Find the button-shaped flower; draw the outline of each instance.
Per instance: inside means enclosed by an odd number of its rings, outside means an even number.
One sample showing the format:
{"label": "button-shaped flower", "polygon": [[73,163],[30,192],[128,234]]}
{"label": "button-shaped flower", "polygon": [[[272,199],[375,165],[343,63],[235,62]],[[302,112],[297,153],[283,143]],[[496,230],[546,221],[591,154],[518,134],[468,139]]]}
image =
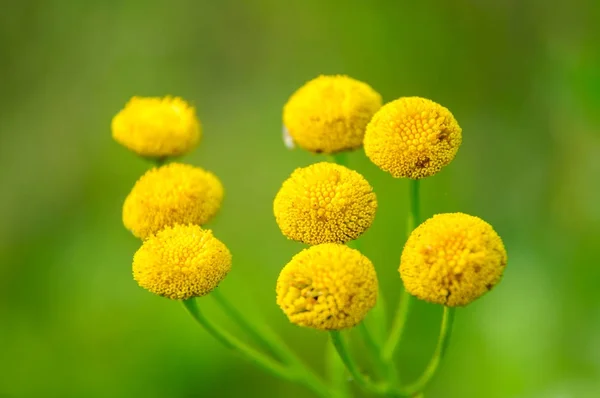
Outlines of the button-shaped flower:
{"label": "button-shaped flower", "polygon": [[308,248],[296,255],[282,270],[277,281],[277,303],[293,324],[321,330],[338,330],[351,327],[361,322],[367,313],[376,303],[378,292],[378,283],[375,270],[370,260],[359,252],[344,245],[334,244],[323,244]]}
{"label": "button-shaped flower", "polygon": [[403,251],[399,270],[406,289],[413,295],[423,300],[448,306],[462,306],[470,303],[490,290],[500,281],[507,262],[507,254],[501,239],[491,226],[480,218],[461,213],[437,214],[423,223],[414,230],[407,241]]}
{"label": "button-shaped flower", "polygon": [[322,162],[303,168],[296,169],[289,178],[283,184],[274,201],[274,213],[278,224],[283,234],[291,239],[313,245],[324,243],[344,243],[357,238],[369,228],[375,216],[377,205],[376,195],[367,180],[360,174],[343,166],[326,162]]}
{"label": "button-shaped flower", "polygon": [[222,242],[215,238],[210,230],[204,230],[195,225],[183,226],[177,225],[172,228],[168,227],[146,240],[134,256],[133,263],[133,276],[140,286],[155,294],[176,300],[183,300],[208,294],[223,280],[231,268],[231,254],[227,248]]}
{"label": "button-shaped flower", "polygon": [[418,97],[404,97],[384,105],[374,116],[367,128],[364,140],[364,146],[366,154],[373,163],[396,178],[404,177],[418,179],[434,175],[454,159],[462,140],[462,131],[455,119],[448,109],[430,100]]}
{"label": "button-shaped flower", "polygon": [[284,107],[283,112],[283,120],[284,126],[296,145],[306,150],[316,153],[332,153],[359,148],[362,144],[366,126],[374,114],[382,105],[381,96],[367,84],[343,75],[320,76],[306,83],[292,95]]}
{"label": "button-shaped flower", "polygon": [[180,163],[173,163],[149,170],[139,179],[126,199],[123,208],[123,221],[126,228],[132,231],[135,236],[144,239],[166,227],[178,224],[193,224],[202,225],[209,221],[217,212],[221,205],[224,193],[222,185],[216,176],[200,168]]}
{"label": "button-shaped flower", "polygon": [[182,99],[177,97],[133,97],[119,113],[112,119],[112,133],[115,140],[127,148],[141,156],[153,158],[162,158],[178,156],[191,151],[199,142],[201,138],[201,125],[196,115],[195,109]]}

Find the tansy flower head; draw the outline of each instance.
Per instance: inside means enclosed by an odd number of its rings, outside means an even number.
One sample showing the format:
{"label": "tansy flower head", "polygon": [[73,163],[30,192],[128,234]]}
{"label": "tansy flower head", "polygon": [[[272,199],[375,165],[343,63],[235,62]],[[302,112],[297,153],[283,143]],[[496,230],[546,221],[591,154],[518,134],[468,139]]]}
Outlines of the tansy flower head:
{"label": "tansy flower head", "polygon": [[119,113],[112,119],[112,133],[115,140],[132,151],[144,157],[159,158],[171,157],[184,154],[192,150],[198,143],[201,137],[201,126],[194,109],[182,99],[177,97],[133,97]]}
{"label": "tansy flower head", "polygon": [[322,162],[303,168],[296,169],[289,178],[283,184],[274,201],[274,213],[278,224],[283,234],[292,239],[313,245],[323,243],[343,243],[357,238],[369,228],[374,218],[377,207],[376,196],[366,179],[358,173],[345,167],[332,163]]}
{"label": "tansy flower head", "polygon": [[222,242],[215,238],[210,230],[204,230],[195,225],[184,226],[178,225],[171,227],[167,227],[155,235],[146,240],[134,256],[133,263],[133,276],[140,286],[155,294],[176,300],[183,300],[208,294],[223,280],[231,268],[231,255],[228,249]]}
{"label": "tansy flower head", "polygon": [[373,115],[382,105],[381,96],[368,85],[347,76],[337,75],[335,76],[320,76],[308,82],[293,94],[284,107],[283,114],[283,121],[284,125],[295,144],[306,150],[317,153],[332,153],[359,148],[362,144],[366,126]]}
{"label": "tansy flower head", "polygon": [[479,218],[461,213],[435,215],[416,228],[407,241],[401,257],[400,273],[406,289],[412,294],[423,300],[448,306],[462,306],[470,303],[491,289],[499,282],[507,262],[507,254],[501,239],[491,226]]}
{"label": "tansy flower head", "polygon": [[211,173],[200,168],[178,163],[172,163],[161,167],[151,169],[139,179],[126,199],[123,208],[123,221],[126,228],[132,231],[135,236],[143,239],[167,226],[172,226],[176,224],[196,224],[201,225],[209,221],[216,213],[221,205],[223,197],[223,188],[219,180]]}
{"label": "tansy flower head", "polygon": [[295,256],[282,270],[277,281],[277,303],[293,324],[323,330],[338,330],[354,326],[359,323],[376,303],[378,291],[378,283],[375,270],[370,260],[359,252],[344,245],[334,244],[321,244],[304,250]]}
{"label": "tansy flower head", "polygon": [[375,165],[397,178],[402,177],[417,179],[434,175],[454,159],[462,140],[462,131],[454,117],[447,108],[427,99],[416,97],[404,97],[384,105],[375,115],[367,127],[364,142],[365,153]]}

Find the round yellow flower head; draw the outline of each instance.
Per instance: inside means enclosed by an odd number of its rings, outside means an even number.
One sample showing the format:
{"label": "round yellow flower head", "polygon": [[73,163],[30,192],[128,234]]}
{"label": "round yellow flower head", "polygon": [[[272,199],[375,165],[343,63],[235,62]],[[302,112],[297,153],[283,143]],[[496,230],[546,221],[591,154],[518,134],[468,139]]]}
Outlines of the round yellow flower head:
{"label": "round yellow flower head", "polygon": [[182,99],[177,97],[133,97],[119,113],[112,119],[112,133],[115,140],[132,151],[144,157],[161,158],[178,156],[189,152],[199,143],[201,136],[201,126],[194,109]]}
{"label": "round yellow flower head", "polygon": [[212,231],[203,229],[195,225],[184,226],[178,225],[172,227],[167,227],[145,241],[133,257],[133,276],[140,286],[155,294],[176,300],[183,300],[208,294],[223,280],[231,268],[231,254],[225,245],[213,236]]}
{"label": "round yellow flower head", "polygon": [[417,97],[404,97],[386,104],[377,112],[367,127],[364,142],[365,153],[376,166],[398,178],[403,177],[418,179],[434,175],[454,159],[462,140],[462,131],[455,119],[448,109],[430,100]]}
{"label": "round yellow flower head", "polygon": [[178,224],[205,224],[216,214],[221,205],[224,193],[220,181],[211,173],[197,167],[179,163],[172,163],[161,167],[151,169],[139,179],[126,199],[123,208],[123,221],[126,228],[132,231],[135,236],[144,239],[166,227]]}
{"label": "round yellow flower head", "polygon": [[341,244],[323,244],[308,248],[297,254],[282,270],[277,281],[276,291],[278,304],[293,324],[323,330],[338,330],[351,327],[361,322],[367,313],[376,303],[378,292],[378,283],[375,270],[370,260],[358,251]]}
{"label": "round yellow flower head", "polygon": [[296,169],[289,178],[283,184],[274,201],[274,213],[278,224],[283,234],[291,239],[313,245],[324,243],[343,243],[357,238],[369,228],[375,216],[377,205],[376,195],[366,179],[358,173],[345,167],[332,163],[322,162],[303,168]]}
{"label": "round yellow flower head", "polygon": [[403,251],[399,270],[406,289],[413,295],[423,300],[448,306],[460,306],[467,305],[493,288],[500,280],[507,262],[507,254],[501,239],[491,226],[480,218],[460,213],[437,214],[423,223],[414,230],[407,241]]}
{"label": "round yellow flower head", "polygon": [[367,84],[343,75],[320,76],[308,82],[293,94],[283,108],[283,121],[284,125],[295,144],[306,150],[317,153],[332,153],[359,148],[362,144],[366,126],[374,114],[382,105],[381,96]]}

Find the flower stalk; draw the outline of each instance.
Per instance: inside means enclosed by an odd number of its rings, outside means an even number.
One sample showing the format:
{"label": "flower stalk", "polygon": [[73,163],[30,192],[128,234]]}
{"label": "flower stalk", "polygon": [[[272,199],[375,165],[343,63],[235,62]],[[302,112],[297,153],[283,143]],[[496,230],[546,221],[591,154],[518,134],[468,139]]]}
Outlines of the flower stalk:
{"label": "flower stalk", "polygon": [[[407,290],[403,287],[398,309],[395,316],[390,334],[384,346],[382,356],[385,361],[390,362],[393,358],[394,353],[402,337],[403,331],[407,320],[411,305],[412,297]],[[407,236],[411,235],[410,234],[419,223],[420,219],[420,189],[419,180],[410,179],[409,182],[409,192],[410,210],[407,225]]]}
{"label": "flower stalk", "polygon": [[195,298],[182,301],[183,305],[196,322],[198,322],[206,331],[227,348],[238,352],[256,365],[278,377],[289,380],[293,380],[294,376],[288,369],[250,347],[210,321],[202,312],[198,306]]}
{"label": "flower stalk", "polygon": [[422,393],[434,376],[444,356],[449,343],[454,319],[455,308],[446,306],[444,306],[443,314],[440,331],[437,344],[433,355],[427,367],[418,379],[413,383],[405,388],[406,394],[413,396]]}
{"label": "flower stalk", "polygon": [[201,312],[195,299],[191,299],[182,301],[183,305],[193,318],[202,326],[216,339],[226,347],[239,353],[253,363],[274,375],[283,379],[300,383],[322,398],[328,398],[332,395],[327,386],[304,365],[287,347],[271,334],[257,329],[221,295],[217,293],[216,297],[218,302],[233,319],[251,336],[259,341],[283,361],[286,365],[280,363],[248,346],[213,323]]}

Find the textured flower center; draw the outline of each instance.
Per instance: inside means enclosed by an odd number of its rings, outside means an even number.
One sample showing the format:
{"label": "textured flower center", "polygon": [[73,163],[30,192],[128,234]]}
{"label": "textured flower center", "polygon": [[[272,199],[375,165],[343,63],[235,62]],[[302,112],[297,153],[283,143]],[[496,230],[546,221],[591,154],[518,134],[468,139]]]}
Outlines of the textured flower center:
{"label": "textured flower center", "polygon": [[297,255],[283,269],[278,279],[277,288],[277,303],[287,315],[291,322],[300,325],[325,330],[336,330],[353,326],[359,322],[374,305],[377,297],[377,281],[374,268],[368,259],[355,250],[343,245],[323,244],[305,250]]}
{"label": "textured flower center", "polygon": [[506,252],[500,238],[490,226],[479,218],[459,213],[437,215],[420,225],[410,236],[403,251],[400,269],[401,275],[407,289],[413,294],[425,300],[452,306],[467,304],[491,289],[500,279],[506,264]]}
{"label": "textured flower center", "polygon": [[276,197],[274,203],[274,212],[278,223],[283,233],[289,238],[311,244],[315,244],[331,242],[342,243],[355,239],[363,233],[371,224],[377,208],[376,197],[367,181],[361,175],[342,166],[330,163],[319,163],[308,167],[296,170],[292,175],[283,185]]}

